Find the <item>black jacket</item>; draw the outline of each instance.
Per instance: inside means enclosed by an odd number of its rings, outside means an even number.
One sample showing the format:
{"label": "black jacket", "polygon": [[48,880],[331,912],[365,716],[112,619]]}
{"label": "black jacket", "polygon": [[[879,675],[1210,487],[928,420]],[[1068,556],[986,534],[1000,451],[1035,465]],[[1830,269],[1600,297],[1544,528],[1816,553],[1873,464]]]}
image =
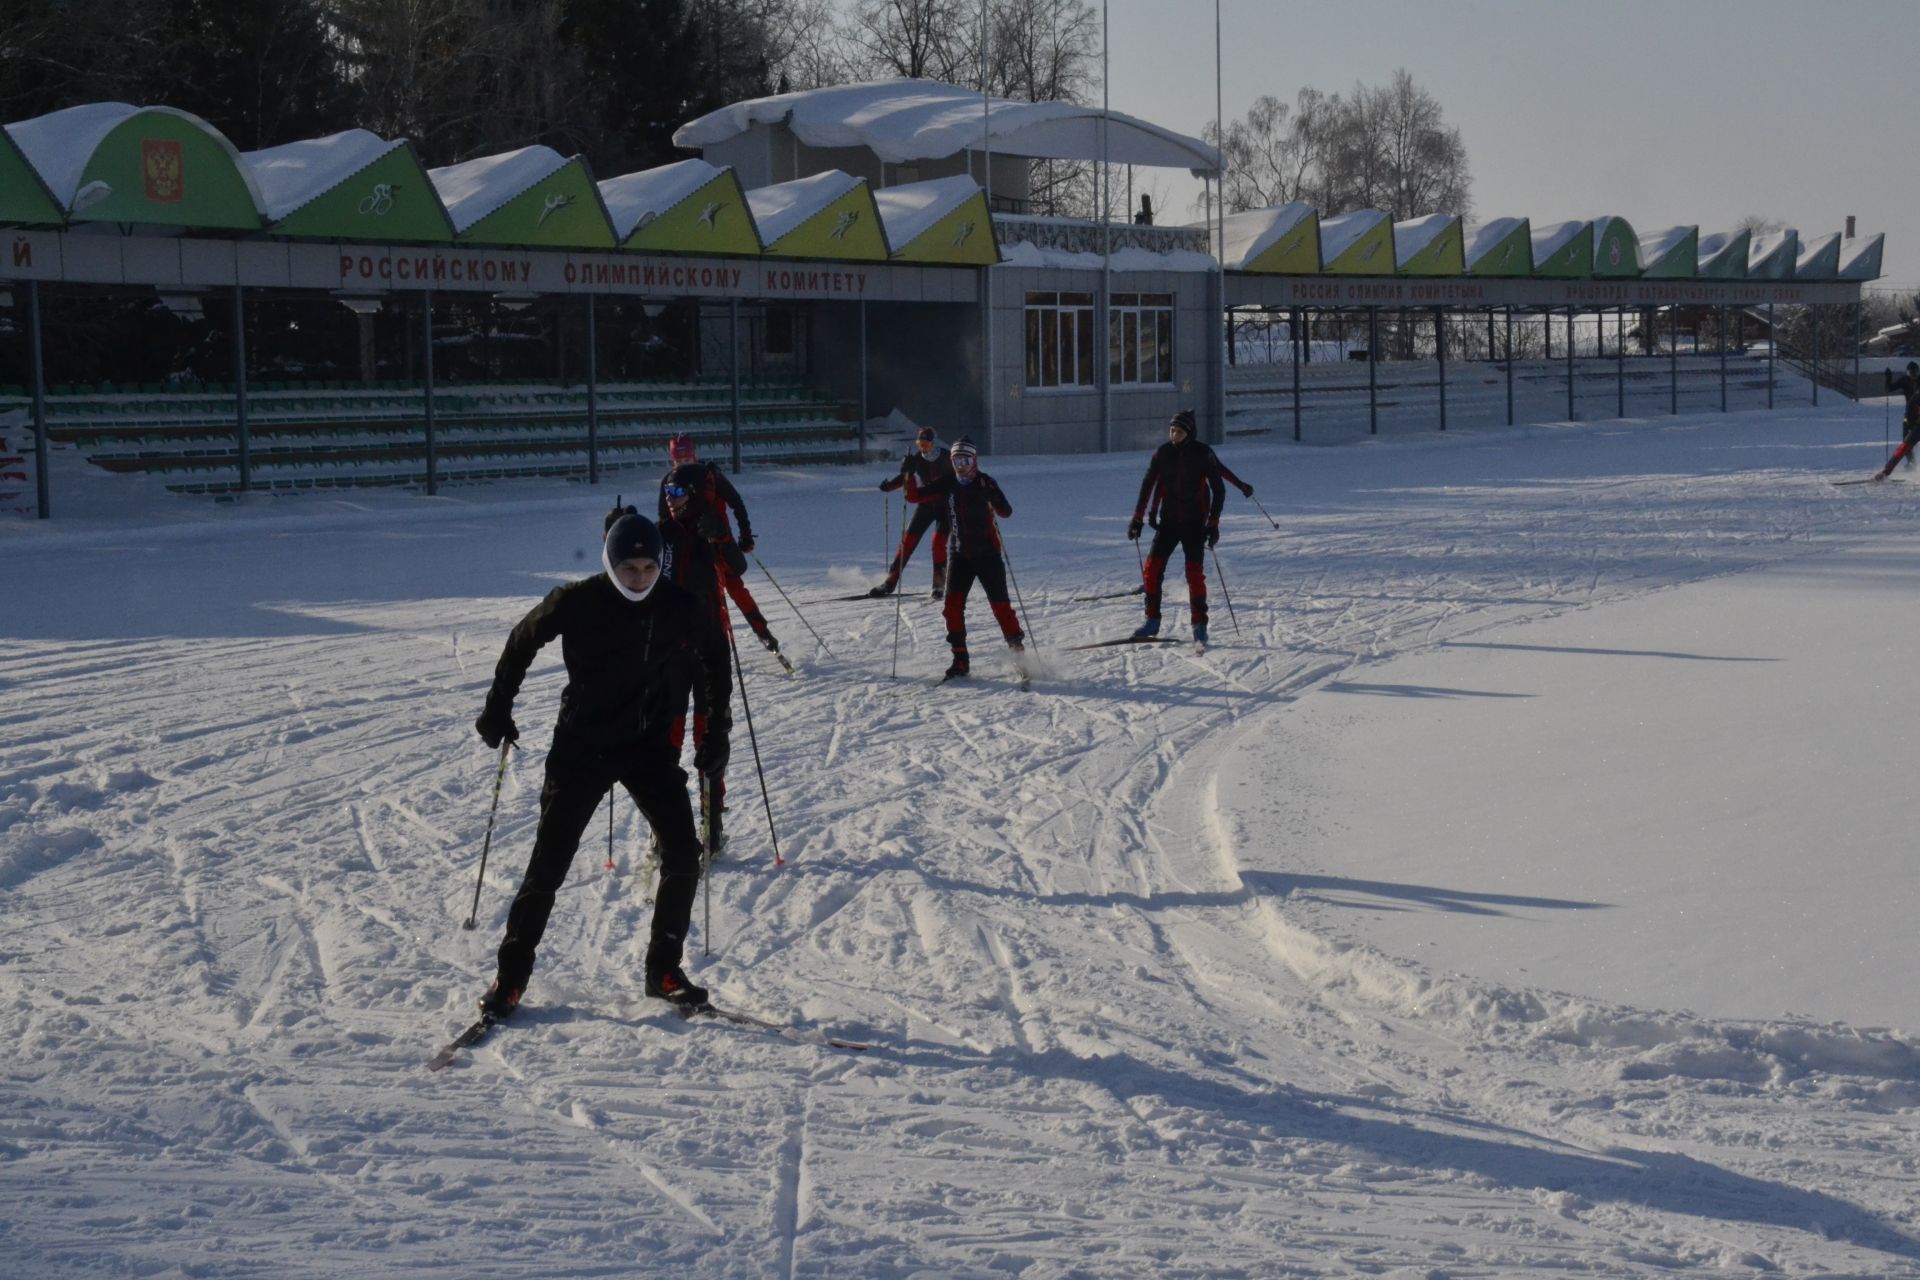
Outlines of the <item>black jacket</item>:
{"label": "black jacket", "polygon": [[951,526],[949,555],[980,559],[1001,554],[1001,545],[994,519],[996,511],[1001,518],[1011,517],[1012,507],[995,480],[984,472],[977,472],[973,482],[964,484],[949,470],[945,475],[924,487],[911,475],[907,479],[907,499],[917,504],[945,503],[949,513]]}
{"label": "black jacket", "polygon": [[642,602],[628,601],[604,574],[556,587],[512,629],[499,660],[486,704],[488,713],[508,714],[537,651],[558,637],[568,677],[554,734],[554,743],[606,749],[635,748],[675,756],[669,733],[674,717],[683,713],[695,680],[705,681],[710,722],[724,731],[730,728],[731,675],[725,638],[698,600],[663,577]]}
{"label": "black jacket", "polygon": [[[715,512],[722,528],[731,538],[733,528],[728,522],[729,513],[737,522],[741,539],[751,539],[752,533],[748,512],[738,491],[719,468],[709,462],[697,462],[693,464],[704,469],[699,496],[708,510]],[[664,525],[671,515],[665,492],[668,481],[677,467],[670,467],[660,481],[657,510],[657,523]]]}
{"label": "black jacket", "polygon": [[1911,374],[1904,374],[1895,379],[1889,370],[1887,386],[1889,392],[1898,392],[1904,395],[1906,402],[1904,422],[1908,429],[1920,424],[1920,379]]}
{"label": "black jacket", "polygon": [[1177,445],[1170,441],[1157,447],[1141,485],[1133,514],[1136,519],[1156,519],[1159,525],[1212,524],[1218,521],[1224,502],[1225,488],[1220,464],[1211,447],[1190,437]]}
{"label": "black jacket", "polygon": [[890,492],[897,490],[911,477],[919,487],[924,488],[951,473],[949,450],[942,448],[936,449],[934,458],[930,461],[922,457],[916,447],[909,450],[901,462],[898,474],[882,483],[880,487],[883,491]]}

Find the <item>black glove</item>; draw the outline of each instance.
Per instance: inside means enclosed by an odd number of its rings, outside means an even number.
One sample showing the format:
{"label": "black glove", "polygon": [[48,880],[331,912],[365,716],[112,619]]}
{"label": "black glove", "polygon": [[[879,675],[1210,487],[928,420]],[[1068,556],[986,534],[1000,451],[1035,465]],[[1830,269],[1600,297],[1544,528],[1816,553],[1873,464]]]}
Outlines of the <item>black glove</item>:
{"label": "black glove", "polygon": [[1252,498],[1254,490],[1250,484],[1242,483],[1240,487],[1244,497]]}
{"label": "black glove", "polygon": [[1127,529],[1127,538],[1131,541],[1137,541],[1141,535],[1143,527],[1143,523],[1140,517],[1136,516],[1130,520]]}
{"label": "black glove", "polygon": [[497,750],[503,742],[512,743],[517,742],[518,732],[510,713],[506,711],[496,711],[489,706],[475,721],[475,729],[487,747]]}
{"label": "black glove", "polygon": [[709,778],[718,777],[723,773],[730,758],[730,724],[709,721],[704,739],[696,748],[694,762],[697,772]]}
{"label": "black glove", "polygon": [[603,522],[603,535],[611,529],[612,525],[624,516],[638,514],[637,508],[631,505],[616,505],[605,516]]}
{"label": "black glove", "polygon": [[1207,545],[1210,549],[1216,546],[1219,538],[1219,529],[1217,524],[1210,524],[1207,529],[1206,540]]}
{"label": "black glove", "polygon": [[899,487],[904,482],[898,477],[890,477],[879,483],[878,487],[883,492],[890,492]]}
{"label": "black glove", "polygon": [[755,547],[755,540],[751,531],[743,527],[738,541],[740,549],[745,553],[752,553]]}

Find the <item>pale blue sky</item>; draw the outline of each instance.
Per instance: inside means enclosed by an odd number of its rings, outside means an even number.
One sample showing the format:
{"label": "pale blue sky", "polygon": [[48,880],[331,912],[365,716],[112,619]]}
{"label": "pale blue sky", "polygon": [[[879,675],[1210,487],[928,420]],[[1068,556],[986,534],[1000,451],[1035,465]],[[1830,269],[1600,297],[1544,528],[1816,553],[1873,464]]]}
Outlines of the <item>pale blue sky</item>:
{"label": "pale blue sky", "polygon": [[[1704,232],[1730,228],[1748,213],[1779,219],[1809,235],[1842,230],[1850,212],[1862,233],[1886,232],[1885,284],[1920,290],[1920,157],[1910,144],[1920,106],[1920,5],[1911,0],[1591,0],[1580,4],[1543,0],[1222,0],[1225,115],[1235,119],[1262,93],[1291,101],[1302,84],[1333,92],[1386,81],[1401,66],[1438,98],[1470,150],[1476,217],[1527,216],[1539,222],[1617,214],[1642,231],[1698,222]],[[1214,113],[1214,8],[1212,0],[1110,0],[1112,107],[1197,135]],[[1183,205],[1198,185],[1165,172],[1159,178]]]}

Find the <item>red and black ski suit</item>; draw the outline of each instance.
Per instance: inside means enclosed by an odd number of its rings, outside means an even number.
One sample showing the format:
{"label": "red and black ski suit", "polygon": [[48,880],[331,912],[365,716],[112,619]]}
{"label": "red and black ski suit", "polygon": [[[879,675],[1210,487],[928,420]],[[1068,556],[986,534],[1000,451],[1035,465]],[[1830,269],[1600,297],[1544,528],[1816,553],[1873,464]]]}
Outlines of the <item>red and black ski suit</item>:
{"label": "red and black ski suit", "polygon": [[1145,617],[1160,618],[1164,572],[1174,547],[1183,550],[1193,623],[1206,624],[1208,616],[1204,550],[1216,541],[1225,491],[1221,465],[1210,447],[1190,436],[1179,443],[1167,442],[1156,450],[1141,484],[1128,536],[1137,537],[1143,521],[1153,525],[1156,531],[1144,563]]}
{"label": "red and black ski suit", "polygon": [[[951,528],[951,515],[946,505],[927,504],[918,507],[903,532],[897,551],[887,571],[888,584],[896,582],[928,528],[933,526],[932,554],[935,582],[943,582],[948,558],[948,544]],[[898,474],[881,482],[879,488],[885,493],[900,489],[911,478],[922,491],[943,477],[952,475],[949,450],[938,448],[931,460],[924,458],[916,448],[909,450],[901,462]]]}
{"label": "red and black ski suit", "polygon": [[675,966],[680,960],[701,867],[701,850],[672,726],[694,688],[710,711],[711,756],[695,761],[717,773],[724,766],[730,725],[731,674],[726,643],[702,602],[663,580],[640,602],[626,600],[604,574],[555,588],[512,629],[499,660],[480,723],[512,738],[511,706],[539,649],[558,638],[568,678],[545,767],[538,828],[526,873],[510,907],[497,961],[501,989],[525,987],[555,899],[592,815],[615,782],[625,786],[659,838],[663,864],[647,959],[650,969]]}
{"label": "red and black ski suit", "polygon": [[[669,478],[684,467],[699,468],[703,473],[696,496],[705,508],[717,517],[722,533],[730,544],[737,541],[739,553],[751,552],[755,544],[748,513],[741,496],[724,474],[711,463],[696,461],[672,466],[660,482],[657,523],[664,530],[671,518],[666,493]],[[764,643],[770,632],[768,624],[744,581],[746,566],[745,555],[718,560],[720,586],[733,600],[750,628]],[[728,513],[737,519],[739,532],[736,540]]]}
{"label": "red and black ski suit", "polygon": [[968,657],[964,616],[965,600],[977,578],[1008,644],[1019,646],[1025,638],[1008,597],[1003,549],[994,516],[1011,517],[1011,506],[997,482],[984,472],[977,472],[973,481],[963,483],[951,471],[922,488],[913,474],[906,477],[906,499],[924,507],[938,504],[945,509],[950,522],[949,559],[944,608],[948,642],[957,661],[964,666]]}
{"label": "red and black ski suit", "polygon": [[[698,497],[691,497],[680,516],[663,519],[657,527],[661,536],[661,577],[694,597],[723,646],[731,624],[720,592],[729,572],[736,574],[745,570],[745,557],[727,532],[723,518]],[[705,744],[713,717],[703,686],[692,686],[693,740],[697,752]],[[684,700],[675,714],[667,733],[676,753],[685,741],[686,717]],[[724,771],[716,770],[708,779],[716,810],[725,794]]]}
{"label": "red and black ski suit", "polygon": [[1883,478],[1891,473],[1903,458],[1911,464],[1916,448],[1920,448],[1920,378],[1912,374],[1904,374],[1898,379],[1888,378],[1887,388],[1889,392],[1900,392],[1905,396],[1906,404],[1903,420],[1903,441],[1891,456],[1879,474]]}

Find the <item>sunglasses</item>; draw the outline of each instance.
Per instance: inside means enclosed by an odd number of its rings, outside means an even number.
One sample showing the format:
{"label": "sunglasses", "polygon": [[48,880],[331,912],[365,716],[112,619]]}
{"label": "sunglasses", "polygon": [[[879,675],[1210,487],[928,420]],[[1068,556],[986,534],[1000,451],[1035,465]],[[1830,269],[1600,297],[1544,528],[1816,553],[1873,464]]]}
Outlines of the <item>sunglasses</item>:
{"label": "sunglasses", "polygon": [[965,454],[952,457],[951,461],[953,467],[961,469],[973,469],[977,464],[975,457]]}
{"label": "sunglasses", "polygon": [[677,485],[669,485],[665,487],[665,494],[670,498],[684,498],[689,496],[691,491],[685,487]]}

